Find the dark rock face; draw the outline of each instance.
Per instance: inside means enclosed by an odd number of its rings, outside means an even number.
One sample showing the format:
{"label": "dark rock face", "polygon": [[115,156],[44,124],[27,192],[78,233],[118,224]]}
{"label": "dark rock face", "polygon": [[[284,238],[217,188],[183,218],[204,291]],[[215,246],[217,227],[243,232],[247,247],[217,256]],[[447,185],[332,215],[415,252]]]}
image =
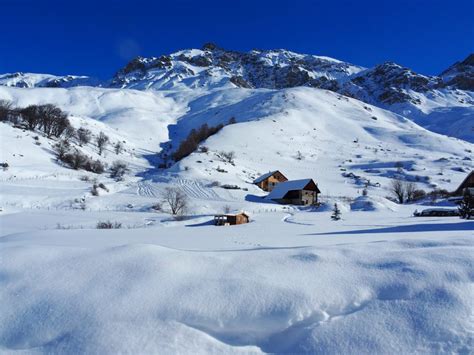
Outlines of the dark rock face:
{"label": "dark rock face", "polygon": [[304,85],[310,85],[313,78],[309,73],[328,71],[342,76],[350,73],[349,68],[356,67],[343,62],[306,55],[301,55],[283,50],[268,51],[262,50],[255,50],[245,53],[234,51],[225,50],[213,43],[206,43],[202,48],[202,52],[194,55],[190,52],[156,58],[135,58],[116,74],[112,82],[112,86],[120,86],[145,77],[145,72],[153,68],[162,68],[168,70],[178,70],[176,64],[180,62],[203,68],[210,67],[222,69],[232,83],[240,87],[267,88],[285,88]]}
{"label": "dark rock face", "polygon": [[440,74],[444,81],[443,86],[456,88],[462,90],[474,91],[474,53],[471,53],[466,59],[461,62],[457,62],[447,69]]}
{"label": "dark rock face", "polygon": [[230,82],[241,88],[262,88],[277,89],[301,86],[309,86],[329,90],[373,104],[391,105],[401,103],[421,104],[417,93],[425,94],[433,90],[446,88],[474,91],[474,54],[469,55],[466,59],[453,65],[439,76],[425,76],[392,62],[383,63],[368,70],[329,58],[298,54],[283,50],[253,50],[246,53],[226,50],[213,43],[206,43],[200,52],[184,51],[178,54],[153,58],[135,58],[115,75],[112,85],[124,85],[146,77],[148,70],[156,68],[168,71],[165,75],[169,76],[173,73],[181,75],[194,75],[194,71],[189,69],[189,65],[207,69],[202,71],[196,70],[204,81],[206,75],[212,76],[212,69],[222,70],[222,76],[227,76]]}
{"label": "dark rock face", "polygon": [[239,76],[233,76],[230,78],[230,82],[237,86],[237,87],[246,88],[252,88],[252,87],[243,77]]}

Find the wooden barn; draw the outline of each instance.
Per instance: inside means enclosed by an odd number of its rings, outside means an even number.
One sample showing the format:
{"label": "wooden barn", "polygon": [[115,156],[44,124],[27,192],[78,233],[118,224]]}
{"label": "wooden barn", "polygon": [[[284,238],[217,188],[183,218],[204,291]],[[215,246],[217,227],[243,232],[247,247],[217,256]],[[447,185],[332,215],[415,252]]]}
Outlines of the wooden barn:
{"label": "wooden barn", "polygon": [[220,226],[235,225],[240,224],[249,223],[249,215],[243,212],[236,214],[227,214],[215,215],[214,218],[214,222],[216,226]]}
{"label": "wooden barn", "polygon": [[301,180],[294,180],[282,182],[275,186],[273,190],[265,198],[282,204],[305,205],[312,205],[317,203],[318,199],[318,194],[321,192],[315,182],[311,179],[303,179]]}
{"label": "wooden barn", "polygon": [[275,170],[261,176],[254,180],[253,184],[257,185],[258,186],[263,190],[268,192],[272,191],[274,187],[278,184],[289,180],[278,170]]}
{"label": "wooden barn", "polygon": [[454,190],[453,195],[458,196],[462,196],[465,189],[468,188],[474,188],[474,171],[471,171],[468,175],[455,191]]}

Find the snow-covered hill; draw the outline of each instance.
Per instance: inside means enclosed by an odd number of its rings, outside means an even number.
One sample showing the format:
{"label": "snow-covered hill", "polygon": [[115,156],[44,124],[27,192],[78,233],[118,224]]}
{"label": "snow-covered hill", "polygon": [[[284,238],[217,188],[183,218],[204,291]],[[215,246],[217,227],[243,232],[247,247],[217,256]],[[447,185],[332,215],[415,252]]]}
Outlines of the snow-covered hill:
{"label": "snow-covered hill", "polygon": [[[472,350],[470,309],[472,305],[472,240],[474,223],[454,217],[412,218],[413,210],[450,203],[436,200],[440,189],[454,190],[474,167],[472,135],[472,92],[443,86],[423,92],[422,85],[439,85],[435,77],[422,79],[392,63],[384,65],[385,74],[324,57],[307,56],[284,51],[228,52],[208,44],[203,50],[190,50],[164,57],[134,60],[105,87],[75,86],[75,79],[52,88],[48,76],[24,74],[22,81],[0,84],[0,99],[9,122],[0,122],[0,251],[0,352],[53,353],[359,353],[468,353]],[[28,105],[54,104],[67,113],[72,127],[90,130],[91,141],[80,143],[77,132],[68,137],[73,149],[110,167],[116,161],[124,162],[130,169],[121,180],[114,178],[108,168],[102,173],[73,169],[58,161],[54,148],[60,140],[9,117]],[[262,197],[267,194],[251,183],[256,176],[277,169],[291,179],[313,178],[321,191],[319,208],[279,205]],[[417,202],[400,205],[388,199],[393,178],[414,183],[417,189],[438,192]],[[185,195],[188,204],[184,220],[170,217],[162,193],[172,186]],[[249,224],[230,227],[213,227],[213,215],[242,209],[252,217]],[[172,156],[191,132],[202,130],[215,133],[197,143],[197,149],[177,162]],[[380,102],[380,89],[387,79],[389,95],[406,94],[401,102]],[[111,142],[100,155],[96,138],[104,132]],[[340,222],[329,218],[335,202],[343,213]],[[338,87],[322,89],[328,83],[341,83]],[[354,90],[341,95],[342,87]],[[117,228],[103,231],[103,224]]]}
{"label": "snow-covered hill", "polygon": [[[395,112],[409,118],[433,131],[474,142],[474,125],[466,116],[471,117],[473,113],[474,97],[472,84],[474,69],[471,56],[449,68],[438,77],[422,75],[390,61],[369,69],[327,57],[299,54],[284,50],[255,50],[245,53],[225,50],[212,44],[207,44],[202,49],[185,50],[173,54],[150,58],[136,58],[116,74],[110,85],[114,87],[161,90],[162,89],[231,87],[279,89],[300,86],[317,87],[334,91]],[[464,115],[459,115],[459,110],[463,110]]]}
{"label": "snow-covered hill", "polygon": [[182,50],[172,54],[149,58],[137,57],[117,72],[111,80],[101,83],[85,76],[56,76],[44,74],[15,73],[0,75],[0,86],[33,87],[70,87],[83,85],[158,91],[167,90],[206,90],[232,88],[254,88],[278,89],[302,86],[315,87],[330,90],[400,114],[435,132],[474,142],[474,126],[472,118],[474,108],[473,77],[474,73],[473,54],[448,68],[438,76],[425,76],[393,62],[387,62],[368,69],[349,63],[328,57],[295,53],[284,49],[274,50],[254,50],[247,52],[240,52],[224,49],[209,42],[200,49]]}
{"label": "snow-covered hill", "polygon": [[[250,183],[255,177],[270,170],[279,169],[292,178],[312,177],[319,183],[324,195],[357,197],[365,185],[369,186],[370,193],[380,197],[388,195],[389,180],[395,176],[415,182],[423,189],[444,188],[451,191],[472,167],[471,155],[474,148],[470,143],[430,132],[399,115],[330,91],[312,88],[293,88],[280,90],[229,88],[164,91],[77,87],[73,88],[0,88],[0,99],[7,99],[20,108],[32,104],[53,103],[69,113],[73,126],[89,128],[96,135],[102,131],[111,137],[111,142],[124,141],[128,155],[116,157],[110,146],[108,156],[99,157],[93,144],[82,148],[91,156],[109,163],[117,159],[126,160],[133,168],[133,173],[152,181],[177,184],[183,187],[198,207],[195,212],[210,212],[216,208],[213,199],[224,200],[243,209],[263,192]],[[20,191],[17,179],[29,177],[36,178],[52,174],[78,178],[83,174],[61,166],[56,162],[50,148],[56,142],[43,137],[43,145],[39,146],[33,137],[37,134],[2,125],[2,148],[1,159],[12,166],[2,175],[18,188],[11,191]],[[224,128],[201,144],[207,146],[205,153],[197,151],[176,164],[170,157],[191,130],[205,124],[211,127],[224,124]],[[137,188],[143,196],[158,197],[161,184],[149,186],[141,182]],[[25,199],[23,193],[10,201],[21,201],[21,205],[43,205],[41,198]],[[235,152],[234,164],[226,161],[221,152]],[[107,201],[122,209],[128,204],[122,199]],[[214,183],[235,186],[236,190],[225,190]],[[227,125],[232,118],[236,124]],[[77,198],[75,194],[64,198]],[[156,169],[165,165],[168,169]],[[29,143],[18,145],[19,141]]]}
{"label": "snow-covered hill", "polygon": [[59,76],[48,74],[25,73],[19,72],[14,73],[0,74],[0,86],[17,87],[21,88],[42,87],[62,87],[85,86],[97,86],[101,83],[97,80],[86,76],[66,75],[68,76]]}

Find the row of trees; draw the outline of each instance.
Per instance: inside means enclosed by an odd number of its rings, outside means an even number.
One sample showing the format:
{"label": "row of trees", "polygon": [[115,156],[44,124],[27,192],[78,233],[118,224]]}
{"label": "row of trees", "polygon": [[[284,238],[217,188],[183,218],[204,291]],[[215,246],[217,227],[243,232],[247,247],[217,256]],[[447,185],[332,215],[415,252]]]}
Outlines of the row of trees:
{"label": "row of trees", "polygon": [[51,104],[37,105],[30,105],[24,108],[14,108],[10,101],[0,100],[0,121],[6,121],[16,125],[21,124],[26,129],[34,131],[38,130],[44,133],[48,138],[65,136],[68,137],[74,135],[74,130],[69,121],[66,113],[59,108]]}
{"label": "row of trees", "polygon": [[[94,142],[97,148],[99,155],[102,155],[107,146],[110,144],[110,139],[105,133],[101,132],[95,137],[88,128],[81,127],[76,130],[71,125],[66,113],[56,106],[51,104],[37,105],[32,105],[22,108],[15,108],[10,101],[0,100],[0,121],[9,122],[15,125],[19,125],[23,128],[33,131],[39,131],[49,138],[60,138],[68,142],[74,139],[81,146]],[[124,151],[124,147],[123,143],[119,141],[113,145],[114,153],[120,154]]]}
{"label": "row of trees", "polygon": [[[210,127],[206,124],[202,124],[198,129],[192,129],[186,138],[186,139],[181,142],[177,150],[174,152],[172,157],[175,161],[179,161],[192,153],[198,148],[199,144],[222,129],[226,125],[220,124],[216,126]],[[228,125],[236,123],[235,117],[233,117],[229,120]]]}
{"label": "row of trees", "polygon": [[[99,174],[104,173],[107,167],[107,165],[98,159],[94,159],[86,155],[76,148],[71,146],[71,145],[68,141],[63,139],[53,146],[57,159],[70,168],[77,170],[81,169]],[[110,177],[118,181],[122,181],[125,174],[129,172],[127,164],[121,161],[114,161],[110,168]]]}
{"label": "row of trees", "polygon": [[439,198],[449,197],[450,193],[446,190],[440,189],[435,189],[427,193],[426,191],[417,188],[415,183],[407,181],[404,181],[397,179],[391,181],[390,190],[393,196],[399,204],[414,202],[428,197],[434,202]]}
{"label": "row of trees", "polygon": [[214,127],[210,127],[206,124],[204,124],[197,129],[192,129],[186,138],[186,139],[181,142],[178,148],[173,155],[173,160],[177,161],[181,160],[195,151],[200,143],[212,135],[216,133],[225,126],[221,124]]}

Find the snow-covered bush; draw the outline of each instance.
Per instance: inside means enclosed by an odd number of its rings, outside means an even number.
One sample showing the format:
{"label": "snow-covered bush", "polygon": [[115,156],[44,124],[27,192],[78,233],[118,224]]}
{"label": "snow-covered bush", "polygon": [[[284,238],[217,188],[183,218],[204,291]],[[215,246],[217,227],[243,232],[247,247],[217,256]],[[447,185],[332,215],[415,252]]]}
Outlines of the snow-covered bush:
{"label": "snow-covered bush", "polygon": [[99,221],[96,226],[97,229],[118,229],[122,228],[122,223],[117,222],[105,221]]}
{"label": "snow-covered bush", "polygon": [[110,169],[110,177],[116,180],[117,181],[122,181],[124,176],[129,170],[127,164],[121,161],[114,161]]}
{"label": "snow-covered bush", "polygon": [[222,151],[219,154],[219,155],[224,162],[227,162],[231,164],[234,164],[235,154],[235,152],[231,151],[228,152]]}
{"label": "snow-covered bush", "polygon": [[91,141],[92,133],[90,130],[82,127],[76,131],[76,135],[79,143],[80,145],[87,144]]}
{"label": "snow-covered bush", "polygon": [[102,155],[103,151],[109,142],[109,138],[105,133],[101,132],[100,132],[98,136],[96,138],[96,142],[98,150],[98,154],[101,155]]}
{"label": "snow-covered bush", "polygon": [[53,147],[53,149],[56,155],[58,160],[63,161],[65,157],[66,154],[70,152],[71,146],[68,140],[63,139],[56,143]]}
{"label": "snow-covered bush", "polygon": [[124,146],[122,142],[119,141],[114,144],[114,151],[116,155],[118,155],[122,153],[124,149]]}

